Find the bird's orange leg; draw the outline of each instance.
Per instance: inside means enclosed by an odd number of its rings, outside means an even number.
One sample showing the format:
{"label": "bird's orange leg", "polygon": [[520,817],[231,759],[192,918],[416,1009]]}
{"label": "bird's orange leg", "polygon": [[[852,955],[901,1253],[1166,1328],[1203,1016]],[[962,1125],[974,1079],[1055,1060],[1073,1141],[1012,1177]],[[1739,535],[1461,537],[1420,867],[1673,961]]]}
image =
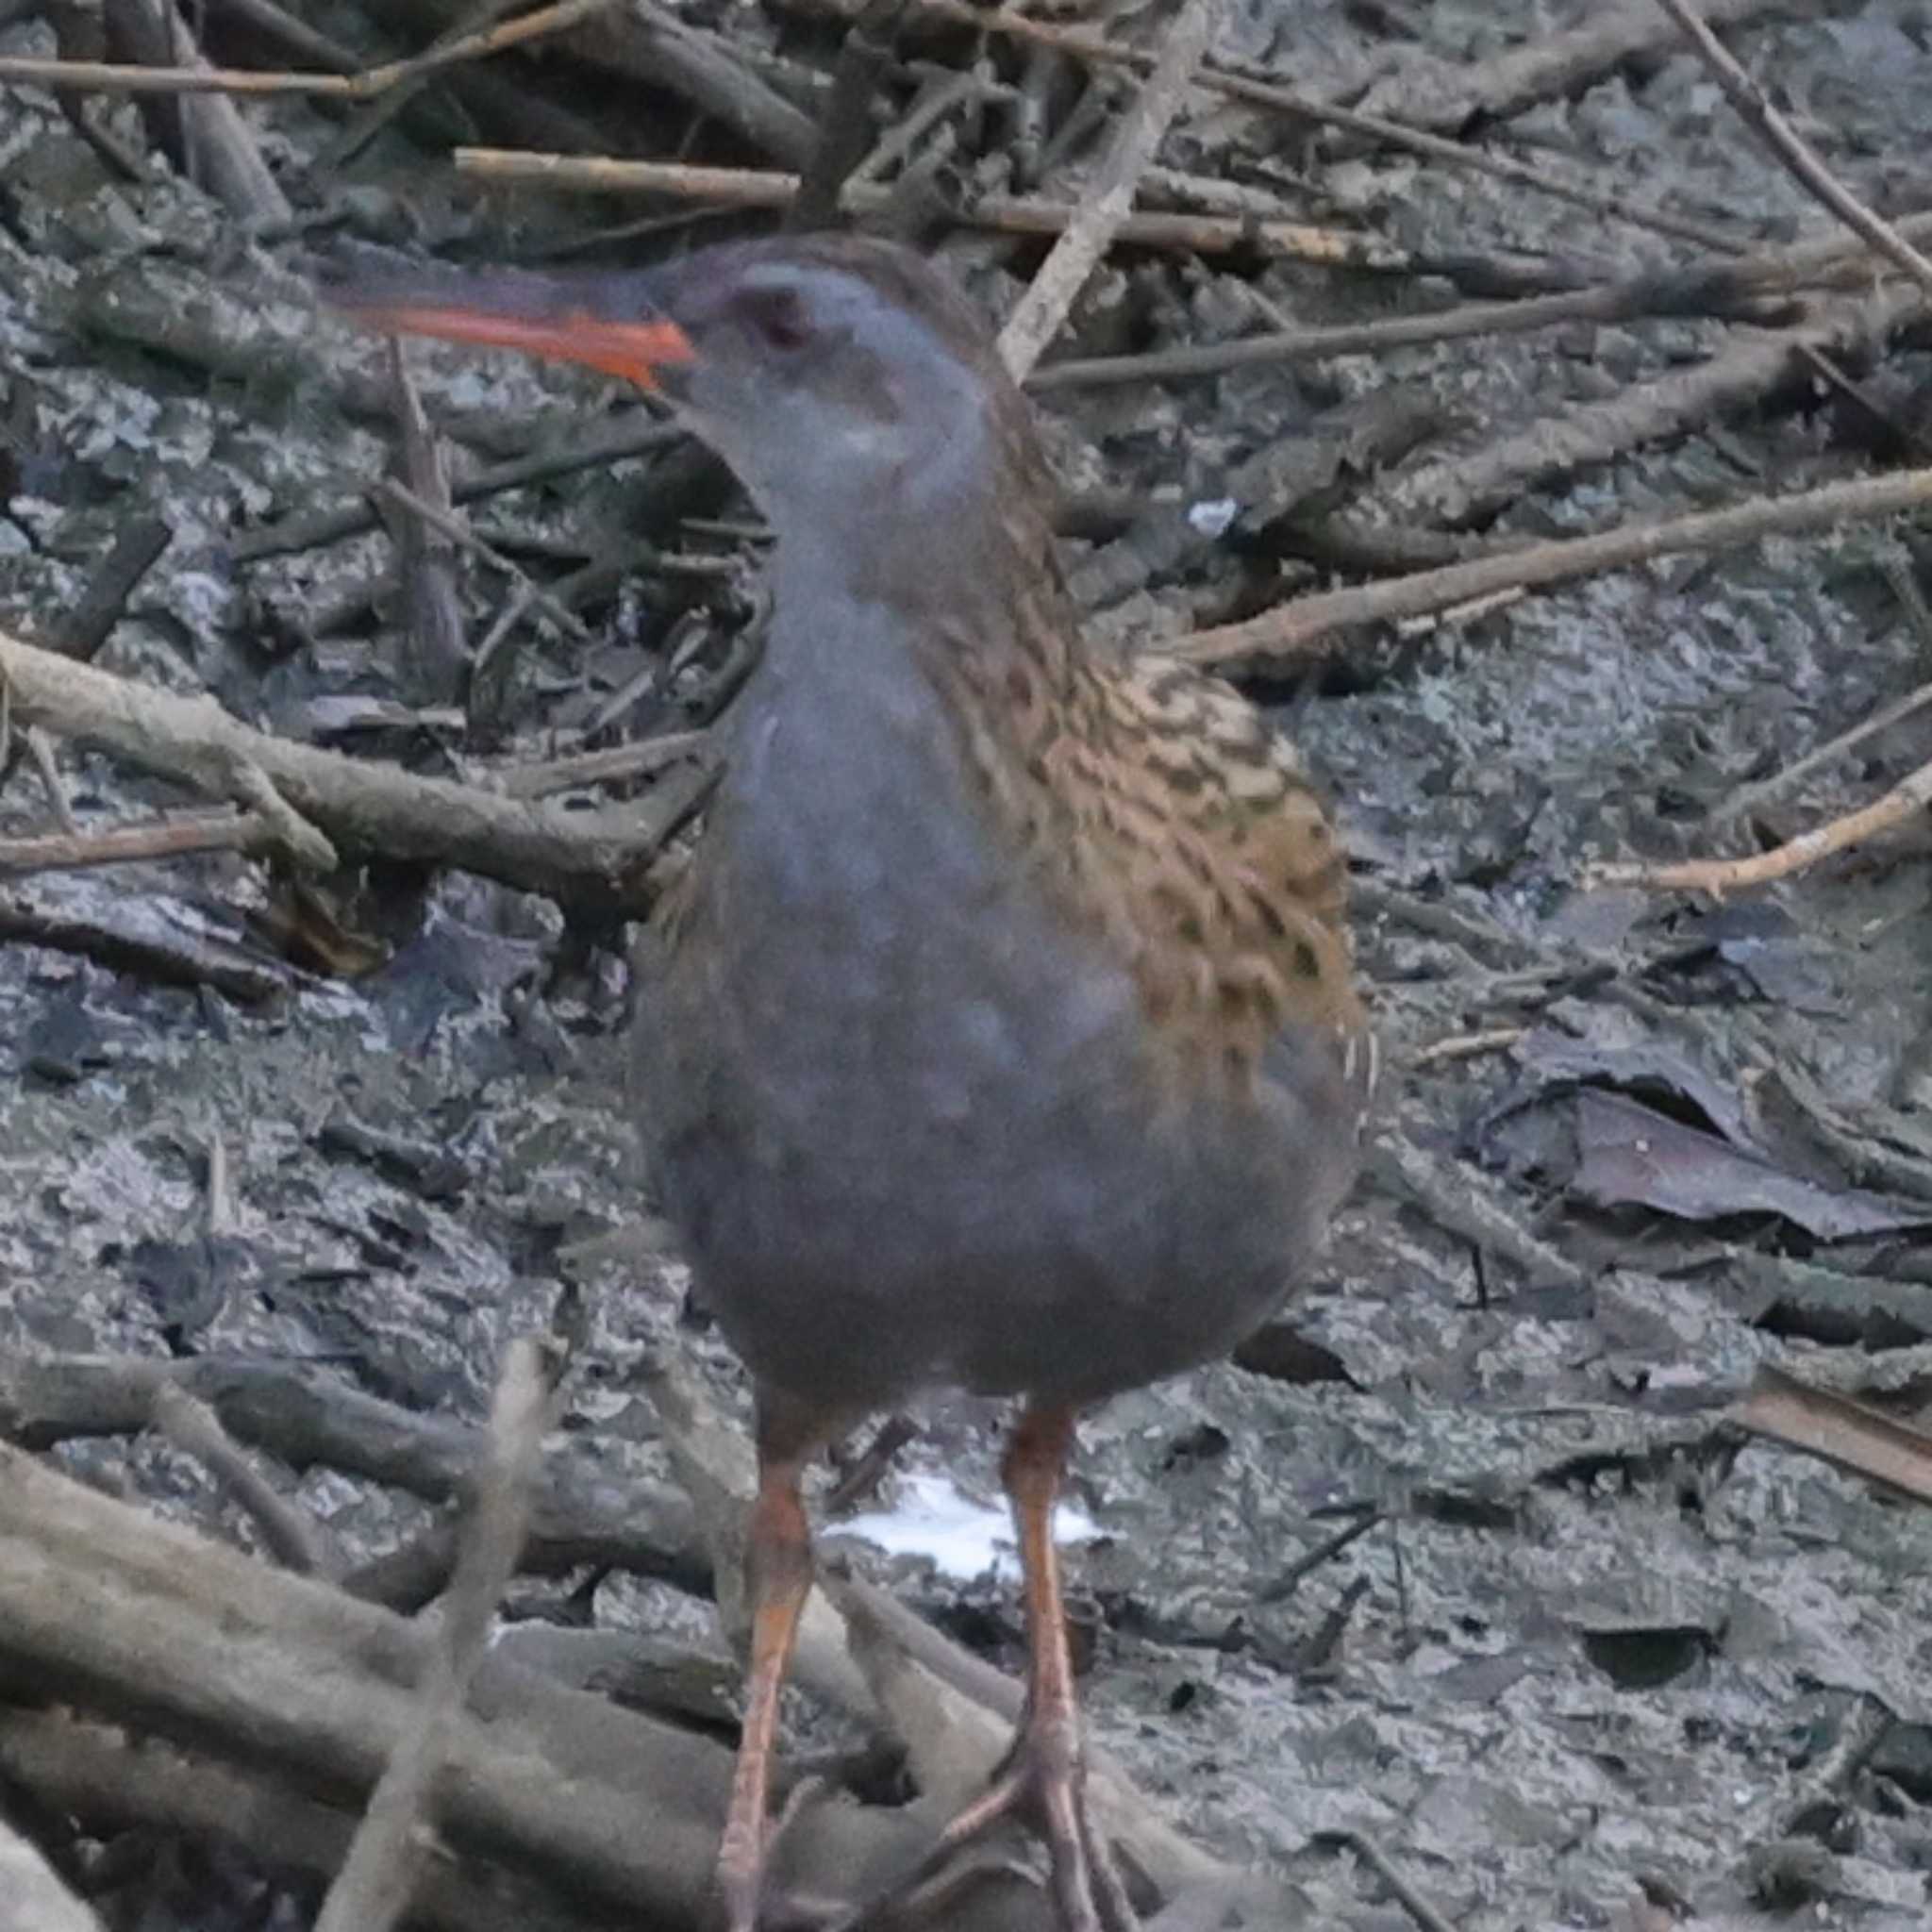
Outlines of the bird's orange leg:
{"label": "bird's orange leg", "polygon": [[751,1620],[746,1705],[735,1763],[728,1812],[717,1861],[717,1884],[728,1932],[757,1932],[767,1863],[769,1793],[781,1693],[813,1572],[810,1536],[800,1490],[805,1462],[829,1433],[821,1419],[761,1389],[758,1415],[758,1488],[747,1525],[745,1580]]}
{"label": "bird's orange leg", "polygon": [[1008,1817],[1023,1813],[1036,1824],[1048,1849],[1054,1902],[1065,1932],[1136,1932],[1139,1923],[1108,1848],[1090,1822],[1086,1801],[1084,1751],[1052,1518],[1075,1423],[1073,1409],[1029,1403],[1010,1434],[1002,1470],[1019,1537],[1029,1652],[1028,1693],[1014,1745],[982,1793],[951,1820],[915,1873],[846,1923],[854,1929],[890,1922],[964,1848]]}

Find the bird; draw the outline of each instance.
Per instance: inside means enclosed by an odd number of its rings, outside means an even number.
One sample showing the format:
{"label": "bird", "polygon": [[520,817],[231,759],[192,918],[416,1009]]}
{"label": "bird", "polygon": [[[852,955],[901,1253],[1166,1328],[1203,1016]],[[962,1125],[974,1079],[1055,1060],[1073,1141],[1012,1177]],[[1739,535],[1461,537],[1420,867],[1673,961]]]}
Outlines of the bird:
{"label": "bird", "polygon": [[1235,690],[1174,656],[1106,652],[1085,635],[1055,554],[1052,484],[1037,425],[980,309],[940,267],[898,243],[847,232],[731,241],[641,269],[562,277],[505,272],[366,277],[330,291],[337,307],[374,328],[525,349],[651,385],[730,466],[770,526],[772,614],[761,663],[724,722],[724,771],[691,863],[655,909],[641,954],[640,1067],[658,1184],[715,1320],[751,1374],[758,1477],[746,1530],[747,1692],[716,1879],[727,1932],[756,1932],[766,1896],[778,1702],[813,1567],[802,1483],[815,1456],[867,1415],[948,1387],[1018,1401],[1001,1465],[1022,1563],[1028,1679],[1014,1745],[984,1791],[942,1831],[924,1872],[1016,1815],[1044,1840],[1051,1898],[1066,1932],[1129,1932],[1135,1907],[1087,1813],[1083,1742],[1052,1520],[1078,1416],[1108,1398],[1221,1357],[1274,1313],[1303,1277],[1355,1176],[1377,1062],[1347,928],[1345,856],[1320,791],[1299,753]]}

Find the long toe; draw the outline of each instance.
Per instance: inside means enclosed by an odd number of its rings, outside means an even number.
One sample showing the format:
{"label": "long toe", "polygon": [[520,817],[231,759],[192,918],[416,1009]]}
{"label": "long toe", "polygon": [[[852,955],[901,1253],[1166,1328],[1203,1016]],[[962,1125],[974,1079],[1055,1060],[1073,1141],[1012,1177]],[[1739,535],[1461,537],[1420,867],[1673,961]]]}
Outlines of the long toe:
{"label": "long toe", "polygon": [[1012,1751],[985,1790],[952,1820],[916,1868],[840,1924],[835,1932],[891,1932],[927,1921],[935,1896],[953,1891],[976,1846],[1001,1824],[1022,1821],[1037,1830],[1048,1854],[1050,1891],[1063,1932],[1140,1932],[1140,1922],[1111,1853],[1090,1815],[1076,1730],[1074,1724],[1030,1719]]}

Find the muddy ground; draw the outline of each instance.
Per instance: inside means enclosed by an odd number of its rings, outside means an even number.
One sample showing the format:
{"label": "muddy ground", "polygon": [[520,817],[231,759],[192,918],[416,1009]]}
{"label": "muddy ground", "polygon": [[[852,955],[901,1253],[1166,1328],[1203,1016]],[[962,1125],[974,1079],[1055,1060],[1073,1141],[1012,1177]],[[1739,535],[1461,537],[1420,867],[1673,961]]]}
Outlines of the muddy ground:
{"label": "muddy ground", "polygon": [[[1762,1363],[1921,1414],[1932,1387],[1932,867],[1909,834],[1731,904],[1578,889],[1591,860],[1743,849],[1873,797],[1932,754],[1932,712],[1888,729],[1740,824],[1713,809],[1932,674],[1932,547],[1908,526],[1848,529],[1591,579],[1407,637],[1357,636],[1313,690],[1264,687],[1335,791],[1365,888],[1357,928],[1395,1077],[1371,1170],[1292,1320],[1318,1347],[1279,1374],[1221,1366],[1118,1401],[1086,1428],[1076,1499],[1099,1532],[1069,1558],[1096,1639],[1085,1692],[1096,1736],[1205,1843],[1291,1874],[1326,1923],[1404,1923],[1374,1877],[1310,1835],[1365,1831],[1460,1932],[1632,1924],[1636,1907],[1905,1932],[1932,1913],[1931,1515],[1724,1421]],[[565,932],[547,901],[454,877],[390,892],[387,961],[359,976],[303,971],[261,1002],[159,980],[139,961],[14,940],[0,950],[0,1333],[15,1350],[324,1357],[360,1388],[411,1407],[479,1415],[505,1339],[545,1320],[561,1281],[589,1290],[590,1334],[572,1374],[573,1454],[662,1468],[637,1367],[650,1349],[682,1349],[734,1412],[744,1395],[655,1218],[621,1084],[622,952]],[[117,181],[42,93],[0,89],[0,624],[51,637],[131,519],[158,515],[174,534],[95,659],[291,732],[345,741],[326,701],[419,702],[392,594],[354,608],[394,554],[379,533],[244,562],[236,539],[318,502],[349,503],[389,458],[381,350],[318,317],[295,268],[312,235],[250,244],[161,163]],[[1681,319],[1572,329],[1041,398],[1070,485],[1208,498],[1231,463],[1330,412],[1398,393],[1428,415],[1423,466],[1717,354],[1735,328]],[[1762,153],[1658,16],[1656,48],[1487,130],[1516,152],[1760,242],[1828,233],[1826,219]],[[1489,180],[1383,153],[1339,157],[1257,113],[1221,107],[1169,144],[1181,165],[1266,157],[1313,210],[1429,253],[1557,258],[1598,279],[1678,258],[1680,245]],[[396,725],[352,741],[434,771],[506,748],[534,754],[651,662],[684,612],[699,614],[692,660],[617,721],[622,737],[681,726],[711,697],[741,609],[741,583],[648,578],[588,608],[591,645],[525,628],[492,735]],[[1888,210],[1922,207],[1932,108],[1932,15],[1915,0],[1788,8],[1730,37],[1853,188]],[[1866,472],[1870,439],[1831,401],[1803,392],[1591,467],[1476,520],[1488,535],[1565,533]],[[1427,87],[1591,8],[1284,5],[1240,8],[1220,45],[1321,96]],[[1116,348],[1109,302],[1139,315],[1134,347],[1213,340],[1253,328],[1250,285],[1299,326],[1427,307],[1441,287],[1278,263],[1240,277],[1143,253],[1110,270],[1068,354]],[[365,229],[487,257],[617,218],[611,205],[476,195],[392,131],[326,188]],[[105,903],[269,960],[258,868],[205,859],[16,880],[0,902],[87,924]],[[410,355],[428,406],[472,466],[614,407],[609,385],[428,348]],[[649,480],[641,462],[484,505],[477,518],[534,568],[566,569],[608,541]],[[1105,613],[1119,633],[1175,632],[1254,605],[1270,567],[1210,544]],[[871,1557],[922,1608],[1010,1664],[1018,1627],[1011,1581]],[[883,1492],[942,1471],[973,1500],[995,1500],[996,1414],[937,1403]],[[312,1471],[299,1492],[354,1553],[388,1548],[417,1518],[397,1496]],[[182,799],[93,753],[57,746],[61,780],[83,824]],[[597,1618],[723,1650],[694,1600],[616,1577],[596,1591]],[[87,1467],[129,1459],[142,1491],[175,1510],[222,1514],[195,1466],[149,1443],[63,1450]],[[271,162],[291,176],[334,132],[312,105],[254,108]],[[1039,251],[976,237],[955,253],[989,301],[1011,300]],[[1927,353],[1900,341],[1862,375],[1902,421],[1932,379]],[[20,757],[0,797],[0,832],[44,828],[45,796]],[[215,1257],[202,1241],[214,1145],[229,1202]],[[1406,1065],[1439,1041],[1497,1028],[1497,1048]],[[472,625],[502,600],[501,578],[470,573]],[[1365,1532],[1306,1570],[1300,1562],[1368,1512]],[[0,30],[0,52],[43,49],[31,25]],[[1396,521],[1402,470],[1366,490]],[[1847,1772],[1834,1749],[1874,1735],[1876,1751]]]}

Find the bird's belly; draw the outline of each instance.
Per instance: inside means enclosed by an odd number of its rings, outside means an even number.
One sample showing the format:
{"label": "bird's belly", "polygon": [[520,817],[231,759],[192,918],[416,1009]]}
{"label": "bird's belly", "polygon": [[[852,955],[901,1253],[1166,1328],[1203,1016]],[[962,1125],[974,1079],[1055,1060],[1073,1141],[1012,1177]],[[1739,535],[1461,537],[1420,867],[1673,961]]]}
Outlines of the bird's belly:
{"label": "bird's belly", "polygon": [[1179,1370],[1229,1347],[1277,1302],[1341,1189],[1334,1148],[1273,1100],[1158,1106],[1132,982],[1015,895],[958,909],[956,934],[942,906],[901,904],[872,881],[858,926],[822,902],[788,924],[778,955],[753,949],[702,991],[668,999],[675,1029],[704,1029],[705,1051],[664,1062],[659,1164],[668,1208],[684,1229],[704,1296],[756,1374],[806,1398],[869,1407],[934,1383],[1086,1400]]}

